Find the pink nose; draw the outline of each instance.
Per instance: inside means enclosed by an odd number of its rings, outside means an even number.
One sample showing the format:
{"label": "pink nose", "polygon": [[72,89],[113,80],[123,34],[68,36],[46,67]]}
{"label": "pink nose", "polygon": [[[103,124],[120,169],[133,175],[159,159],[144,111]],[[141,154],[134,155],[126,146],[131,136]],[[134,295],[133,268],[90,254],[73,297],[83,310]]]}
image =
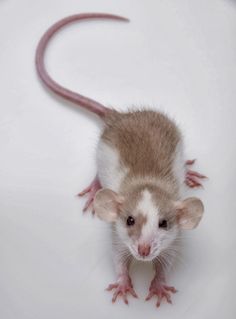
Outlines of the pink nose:
{"label": "pink nose", "polygon": [[150,249],[151,249],[150,245],[146,245],[144,244],[142,245],[138,245],[138,252],[140,256],[145,257],[149,255],[150,253]]}

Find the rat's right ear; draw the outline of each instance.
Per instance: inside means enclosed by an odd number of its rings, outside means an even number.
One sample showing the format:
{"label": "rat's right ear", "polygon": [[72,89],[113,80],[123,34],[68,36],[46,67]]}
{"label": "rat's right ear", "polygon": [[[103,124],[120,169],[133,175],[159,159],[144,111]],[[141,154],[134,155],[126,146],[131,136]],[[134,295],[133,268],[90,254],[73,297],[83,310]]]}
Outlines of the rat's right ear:
{"label": "rat's right ear", "polygon": [[95,214],[101,219],[108,222],[115,222],[117,219],[119,214],[120,206],[124,201],[124,198],[113,191],[109,189],[102,189],[97,192],[95,196],[93,205],[94,205]]}

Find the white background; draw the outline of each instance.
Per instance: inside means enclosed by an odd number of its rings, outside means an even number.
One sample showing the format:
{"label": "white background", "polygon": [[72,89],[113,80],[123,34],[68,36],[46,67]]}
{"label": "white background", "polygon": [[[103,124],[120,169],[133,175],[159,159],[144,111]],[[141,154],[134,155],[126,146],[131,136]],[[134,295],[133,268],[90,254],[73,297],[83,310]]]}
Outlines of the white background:
{"label": "white background", "polygon": [[[236,318],[235,287],[236,258],[235,254],[236,190],[235,171],[236,147],[235,143],[236,91],[236,1],[232,0],[138,0],[83,0],[0,0],[0,216],[0,319],[131,318],[172,318],[191,319]],[[151,266],[139,264],[132,267],[134,286],[140,298],[136,300],[131,298],[128,308],[120,299],[114,306],[110,301],[112,296],[103,289],[116,279],[111,258],[110,238],[107,225],[81,213],[84,200],[75,197],[92,179],[96,173],[95,152],[101,125],[95,117],[52,95],[42,86],[35,73],[34,60],[35,49],[40,36],[52,23],[65,16],[82,12],[105,12],[123,15],[132,19],[130,24],[107,21],[86,22],[68,27],[54,39],[47,56],[47,63],[51,74],[62,84],[108,105],[124,110],[133,105],[148,105],[163,110],[176,119],[185,134],[187,159],[198,158],[196,169],[208,175],[210,179],[203,185],[205,189],[189,192],[205,201],[205,215],[198,229],[187,233],[180,263],[168,277],[168,283],[175,286],[180,291],[172,297],[173,305],[164,303],[156,310],[154,300],[144,302],[152,275]]]}

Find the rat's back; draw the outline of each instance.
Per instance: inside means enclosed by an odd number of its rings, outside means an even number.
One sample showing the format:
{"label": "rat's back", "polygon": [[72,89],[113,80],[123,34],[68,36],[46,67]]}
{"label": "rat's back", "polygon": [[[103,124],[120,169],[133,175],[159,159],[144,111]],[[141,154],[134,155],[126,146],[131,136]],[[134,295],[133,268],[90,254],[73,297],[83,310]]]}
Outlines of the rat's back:
{"label": "rat's back", "polygon": [[109,187],[115,191],[119,191],[119,186],[124,178],[137,176],[142,177],[150,176],[154,178],[167,178],[172,174],[173,163],[178,147],[181,143],[181,134],[175,123],[162,113],[148,110],[139,110],[134,112],[120,113],[113,111],[108,114],[105,120],[105,126],[98,149],[98,173],[103,187]]}

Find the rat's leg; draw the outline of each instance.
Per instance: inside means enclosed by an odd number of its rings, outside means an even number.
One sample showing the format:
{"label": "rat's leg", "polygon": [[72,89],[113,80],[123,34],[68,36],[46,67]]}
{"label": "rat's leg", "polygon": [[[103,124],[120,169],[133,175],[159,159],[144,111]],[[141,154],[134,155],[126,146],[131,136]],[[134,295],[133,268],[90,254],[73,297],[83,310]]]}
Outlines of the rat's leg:
{"label": "rat's leg", "polygon": [[146,297],[146,301],[151,299],[152,297],[156,295],[158,299],[157,300],[156,306],[159,307],[163,298],[164,298],[168,301],[167,302],[171,304],[172,303],[171,298],[171,293],[175,293],[178,291],[172,286],[170,286],[166,285],[164,270],[162,266],[159,262],[156,261],[152,264],[154,264],[155,271],[155,275],[151,283],[148,296]]}
{"label": "rat's leg", "polygon": [[[204,179],[207,178],[207,177],[195,171],[194,171],[187,169],[186,172],[185,180],[185,184],[191,188],[199,187],[202,186],[200,179]],[[190,166],[194,164],[196,160],[195,159],[193,160],[187,160],[185,164],[186,166]]]}
{"label": "rat's leg", "polygon": [[[87,211],[87,210],[92,204],[96,193],[100,188],[101,190],[101,185],[99,181],[97,174],[96,176],[90,185],[77,195],[79,196],[83,196],[88,193],[88,200],[87,200],[83,209],[83,212]],[[94,211],[93,212],[94,214]]]}
{"label": "rat's leg", "polygon": [[114,251],[114,255],[113,255],[116,273],[117,275],[117,279],[116,283],[112,284],[110,284],[106,290],[109,291],[114,290],[112,301],[114,303],[119,295],[120,296],[121,296],[126,305],[127,304],[128,304],[127,294],[130,293],[133,297],[137,298],[138,297],[135,291],[134,291],[131,279],[129,275],[129,266],[132,258],[127,248],[122,247],[116,248],[114,247],[118,244],[114,244],[113,247]]}

